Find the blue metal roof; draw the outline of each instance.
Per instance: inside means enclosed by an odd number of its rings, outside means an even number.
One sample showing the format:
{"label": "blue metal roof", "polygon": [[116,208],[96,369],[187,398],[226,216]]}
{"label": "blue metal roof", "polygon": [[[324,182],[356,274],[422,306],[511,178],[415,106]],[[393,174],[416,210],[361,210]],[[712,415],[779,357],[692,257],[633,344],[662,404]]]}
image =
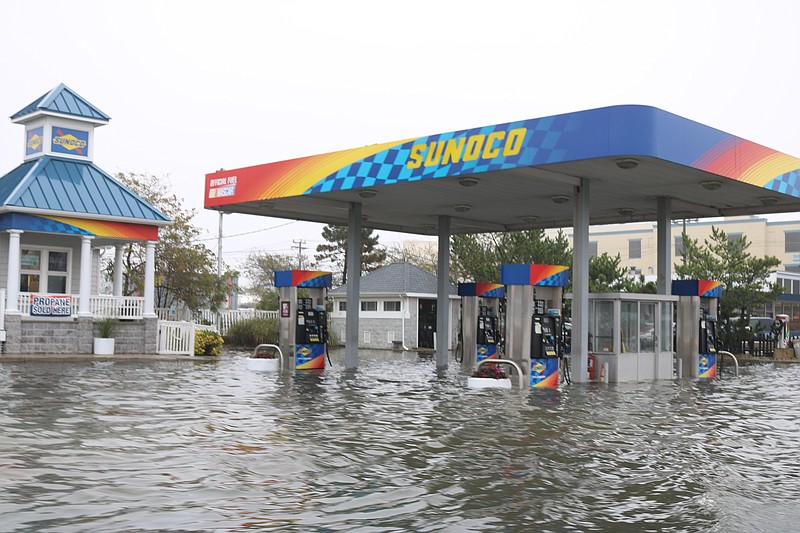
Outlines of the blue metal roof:
{"label": "blue metal roof", "polygon": [[94,121],[108,122],[110,117],[91,104],[86,100],[62,83],[10,117],[12,121],[27,115],[40,111],[49,111],[57,113],[90,119]]}
{"label": "blue metal roof", "polygon": [[35,161],[29,161],[19,166],[1,178],[0,179],[0,199],[5,199],[9,197],[17,187],[22,180],[27,176]]}
{"label": "blue metal roof", "polygon": [[35,160],[24,163],[4,176],[0,178],[0,208],[11,208],[15,207],[49,211],[54,211],[92,215],[99,217],[118,217],[135,219],[139,222],[170,222],[169,218],[90,162],[58,158],[51,156],[43,156]]}

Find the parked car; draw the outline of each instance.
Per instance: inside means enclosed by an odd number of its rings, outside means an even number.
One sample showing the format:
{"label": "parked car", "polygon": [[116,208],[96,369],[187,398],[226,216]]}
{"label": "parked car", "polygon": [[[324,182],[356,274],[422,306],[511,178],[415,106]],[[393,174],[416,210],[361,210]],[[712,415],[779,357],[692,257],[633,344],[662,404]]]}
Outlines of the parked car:
{"label": "parked car", "polygon": [[770,340],[774,339],[771,329],[775,319],[768,317],[762,317],[750,317],[749,325],[747,329],[753,333],[754,340]]}

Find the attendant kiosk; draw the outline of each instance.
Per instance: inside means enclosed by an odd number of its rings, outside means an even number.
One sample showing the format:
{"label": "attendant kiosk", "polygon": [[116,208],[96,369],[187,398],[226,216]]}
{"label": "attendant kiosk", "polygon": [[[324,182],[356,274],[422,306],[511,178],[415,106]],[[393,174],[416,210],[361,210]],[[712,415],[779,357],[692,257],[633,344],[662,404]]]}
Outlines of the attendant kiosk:
{"label": "attendant kiosk", "polygon": [[692,378],[716,378],[717,343],[716,326],[718,308],[718,300],[721,296],[723,286],[721,282],[710,280],[678,280],[672,282],[672,294],[679,296],[677,319],[677,355],[684,376]]}
{"label": "attendant kiosk", "polygon": [[501,283],[506,286],[506,357],[518,363],[528,375],[531,388],[558,387],[558,370],[560,351],[561,314],[563,289],[569,282],[568,274],[569,270],[567,266],[532,264],[502,264],[501,269]]}
{"label": "attendant kiosk", "polygon": [[673,379],[673,313],[678,297],[671,295],[628,293],[589,293],[589,359],[593,369],[589,379],[611,383]]}
{"label": "attendant kiosk", "polygon": [[479,361],[498,358],[498,348],[501,343],[500,318],[500,303],[505,295],[504,286],[500,284],[486,283],[459,283],[458,293],[461,298],[461,330],[463,355],[462,360],[462,368],[466,371],[472,370]]}
{"label": "attendant kiosk", "polygon": [[[275,286],[279,289],[280,305],[280,328],[279,341],[282,352],[294,358],[294,368],[300,370],[324,368],[327,342],[327,315],[325,311],[325,291],[332,286],[332,274],[327,272],[298,270],[275,271]],[[309,296],[298,298],[297,288],[306,288]]]}

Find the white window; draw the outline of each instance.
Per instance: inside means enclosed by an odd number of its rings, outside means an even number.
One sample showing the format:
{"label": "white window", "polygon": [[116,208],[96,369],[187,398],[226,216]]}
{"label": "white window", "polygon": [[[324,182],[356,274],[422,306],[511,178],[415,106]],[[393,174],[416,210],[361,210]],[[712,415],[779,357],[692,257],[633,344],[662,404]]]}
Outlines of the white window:
{"label": "white window", "polygon": [[71,261],[71,249],[47,249],[30,247],[21,249],[20,264],[20,292],[35,292],[51,294],[67,294],[70,288],[69,279],[69,268]]}
{"label": "white window", "polygon": [[383,308],[384,312],[397,312],[401,311],[401,301],[383,301]]}
{"label": "white window", "polygon": [[361,311],[377,311],[378,307],[377,305],[377,301],[361,301],[360,303],[361,307]]}
{"label": "white window", "polygon": [[346,312],[346,301],[339,301],[338,304],[338,310],[341,312]]}

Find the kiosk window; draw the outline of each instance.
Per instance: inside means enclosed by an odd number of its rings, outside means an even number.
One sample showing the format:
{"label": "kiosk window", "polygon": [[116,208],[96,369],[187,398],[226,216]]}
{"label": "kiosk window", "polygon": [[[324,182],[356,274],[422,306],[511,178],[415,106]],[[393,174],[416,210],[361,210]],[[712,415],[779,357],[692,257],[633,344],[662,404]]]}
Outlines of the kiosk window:
{"label": "kiosk window", "polygon": [[613,333],[614,315],[613,302],[609,301],[597,301],[589,303],[591,307],[590,314],[593,323],[590,326],[590,350],[598,352],[612,352],[614,348],[613,345]]}
{"label": "kiosk window", "polygon": [[622,333],[620,350],[624,353],[638,351],[638,324],[639,320],[638,311],[638,302],[621,302],[621,333]]}
{"label": "kiosk window", "polygon": [[662,301],[660,305],[661,319],[660,350],[667,352],[673,350],[673,337],[672,333],[673,329],[673,308],[672,303]]}

